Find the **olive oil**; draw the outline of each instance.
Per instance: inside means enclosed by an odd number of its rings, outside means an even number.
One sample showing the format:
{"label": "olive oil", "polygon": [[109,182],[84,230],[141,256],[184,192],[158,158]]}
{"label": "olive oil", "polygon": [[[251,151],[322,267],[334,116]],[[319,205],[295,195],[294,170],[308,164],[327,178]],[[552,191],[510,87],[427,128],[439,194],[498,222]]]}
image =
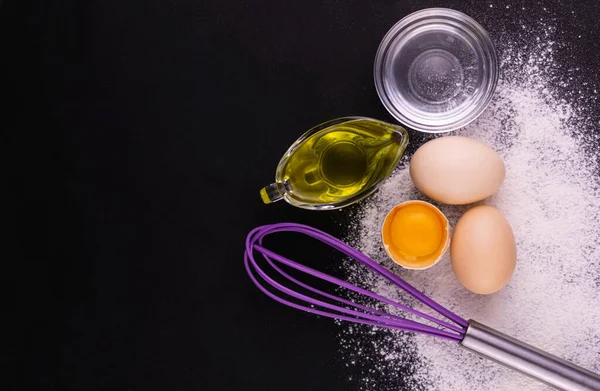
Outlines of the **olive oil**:
{"label": "olive oil", "polygon": [[266,203],[275,201],[282,197],[294,205],[311,209],[337,208],[352,203],[373,191],[395,168],[407,144],[407,133],[399,126],[367,118],[346,118],[329,122],[311,130],[297,141],[284,156],[277,170],[276,183],[262,190],[260,195]]}

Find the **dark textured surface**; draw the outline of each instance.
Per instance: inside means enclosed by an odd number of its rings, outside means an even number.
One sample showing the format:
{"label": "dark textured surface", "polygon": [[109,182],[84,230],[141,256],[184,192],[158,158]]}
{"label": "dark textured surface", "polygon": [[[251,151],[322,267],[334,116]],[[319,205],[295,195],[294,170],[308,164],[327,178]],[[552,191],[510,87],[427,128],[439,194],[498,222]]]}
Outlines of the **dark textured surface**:
{"label": "dark textured surface", "polygon": [[[550,2],[533,5],[525,16],[517,9],[526,2],[483,2],[469,7],[458,1],[325,1],[321,2],[165,0],[99,1],[56,0],[51,2],[5,1],[0,10],[2,92],[3,96],[1,153],[4,188],[9,199],[2,205],[6,233],[3,243],[3,262],[18,269],[9,277],[11,322],[15,325],[16,344],[8,343],[20,389],[95,390],[307,390],[358,389],[358,384],[337,353],[336,327],[332,322],[297,313],[265,299],[249,282],[242,267],[243,240],[247,232],[258,224],[288,220],[311,224],[335,234],[344,232],[345,212],[317,213],[295,209],[283,203],[264,207],[257,192],[273,178],[275,166],[283,151],[305,130],[329,118],[356,114],[391,120],[378,99],[372,83],[372,61],[381,37],[406,13],[432,6],[452,7],[475,16],[486,27],[487,20],[509,32],[519,28],[519,20],[548,6],[558,27],[569,32],[557,59],[567,67],[598,67],[598,2]],[[423,138],[411,131],[413,150]],[[298,259],[312,255],[298,245]],[[595,75],[578,75],[585,82],[595,82]]]}

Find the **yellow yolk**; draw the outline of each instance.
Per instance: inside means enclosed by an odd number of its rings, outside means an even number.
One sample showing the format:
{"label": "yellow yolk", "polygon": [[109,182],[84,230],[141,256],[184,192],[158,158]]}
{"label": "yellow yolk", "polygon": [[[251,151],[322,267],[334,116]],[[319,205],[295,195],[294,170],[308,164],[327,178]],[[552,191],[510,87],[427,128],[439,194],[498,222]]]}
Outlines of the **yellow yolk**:
{"label": "yellow yolk", "polygon": [[446,220],[437,209],[426,203],[415,202],[399,206],[389,214],[384,223],[383,232],[383,240],[393,260],[405,266],[414,267],[424,267],[435,262],[447,246],[448,236]]}

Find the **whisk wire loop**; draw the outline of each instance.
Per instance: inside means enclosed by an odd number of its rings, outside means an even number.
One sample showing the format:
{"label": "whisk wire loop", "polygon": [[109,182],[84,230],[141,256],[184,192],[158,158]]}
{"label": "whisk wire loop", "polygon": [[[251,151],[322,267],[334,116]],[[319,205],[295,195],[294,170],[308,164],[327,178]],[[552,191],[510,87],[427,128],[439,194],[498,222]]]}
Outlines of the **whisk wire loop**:
{"label": "whisk wire loop", "polygon": [[[335,319],[376,326],[426,334],[458,342],[461,341],[468,326],[468,322],[429,298],[406,282],[365,255],[330,235],[311,227],[293,223],[282,223],[257,227],[247,235],[244,259],[246,270],[254,284],[264,293],[273,299],[288,306],[311,313]],[[262,243],[265,236],[278,232],[293,232],[302,233],[325,243],[384,277],[410,295],[428,306],[438,313],[456,324],[456,325],[417,310],[400,303],[298,263],[265,248]],[[445,329],[432,326],[408,319],[337,296],[320,290],[294,278],[276,264],[281,264],[301,272],[394,307],[429,321]],[[329,299],[337,304],[333,304],[301,293],[275,280],[260,267],[253,256],[255,251],[261,254],[272,269],[293,284],[315,294],[316,297]],[[299,304],[282,297],[265,287],[258,279],[280,292],[308,305]]]}

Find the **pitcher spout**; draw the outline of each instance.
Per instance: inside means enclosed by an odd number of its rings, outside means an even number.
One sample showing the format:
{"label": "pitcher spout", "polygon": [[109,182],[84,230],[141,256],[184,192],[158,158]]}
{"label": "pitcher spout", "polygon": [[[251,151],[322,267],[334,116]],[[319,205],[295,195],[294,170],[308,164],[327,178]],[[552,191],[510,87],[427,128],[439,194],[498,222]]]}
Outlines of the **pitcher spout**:
{"label": "pitcher spout", "polygon": [[260,195],[262,200],[265,204],[269,204],[281,200],[283,196],[277,183],[273,183],[260,190]]}

